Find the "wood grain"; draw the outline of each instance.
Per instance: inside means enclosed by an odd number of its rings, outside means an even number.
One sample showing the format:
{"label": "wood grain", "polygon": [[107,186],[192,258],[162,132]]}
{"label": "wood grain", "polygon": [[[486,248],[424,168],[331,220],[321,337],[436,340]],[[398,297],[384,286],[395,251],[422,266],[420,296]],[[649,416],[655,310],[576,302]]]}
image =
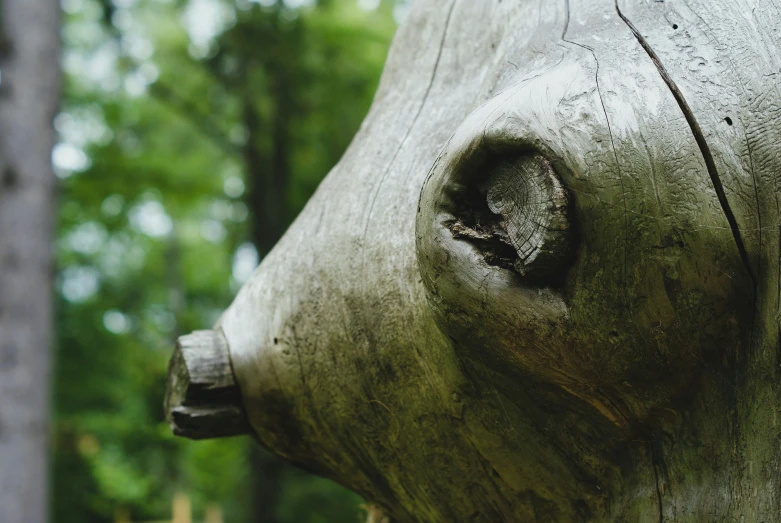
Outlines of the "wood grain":
{"label": "wood grain", "polygon": [[[778,6],[769,0],[752,4],[738,0],[671,2],[572,0],[568,2],[430,0],[417,2],[395,39],[373,107],[346,154],[220,320],[250,424],[261,443],[283,457],[355,489],[397,521],[559,521],[563,522],[776,521],[781,510],[781,487],[778,410],[781,394],[778,174],[781,170]],[[533,278],[538,265],[552,277]]]}
{"label": "wood grain", "polygon": [[180,337],[177,341],[169,368],[165,405],[166,415],[173,432],[177,435],[193,439],[218,438],[252,433],[247,420],[240,392],[234,377],[227,344],[220,330],[202,330]]}

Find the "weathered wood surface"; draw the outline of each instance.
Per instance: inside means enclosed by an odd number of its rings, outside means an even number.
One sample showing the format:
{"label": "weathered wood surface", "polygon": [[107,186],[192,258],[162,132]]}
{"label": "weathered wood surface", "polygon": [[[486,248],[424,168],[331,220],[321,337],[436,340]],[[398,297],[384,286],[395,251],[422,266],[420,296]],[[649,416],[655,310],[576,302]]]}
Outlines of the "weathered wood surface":
{"label": "weathered wood surface", "polygon": [[252,433],[246,415],[238,386],[235,381],[225,338],[219,330],[201,330],[178,338],[169,368],[165,410],[172,431],[177,435],[193,439],[225,437]]}
{"label": "weathered wood surface", "polygon": [[[781,10],[772,0],[689,1],[573,0],[566,2],[431,0],[417,2],[395,40],[373,108],[349,150],[220,320],[250,423],[263,444],[284,457],[356,489],[400,521],[778,521],[781,508],[779,283],[779,174],[781,170]],[[549,205],[530,208],[523,198],[545,194]],[[498,188],[535,181],[530,188],[516,193]],[[536,252],[540,267],[518,263]]]}
{"label": "weathered wood surface", "polygon": [[52,334],[53,270],[52,250],[55,201],[51,154],[55,139],[53,120],[59,105],[59,2],[55,0],[1,0],[0,5],[0,523],[35,523],[48,521],[49,424]]}

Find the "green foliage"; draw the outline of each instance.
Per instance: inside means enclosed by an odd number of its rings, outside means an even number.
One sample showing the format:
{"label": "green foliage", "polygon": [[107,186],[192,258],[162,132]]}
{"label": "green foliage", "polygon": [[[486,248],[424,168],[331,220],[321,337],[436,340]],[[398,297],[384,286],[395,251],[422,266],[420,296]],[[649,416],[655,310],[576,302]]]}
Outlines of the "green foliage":
{"label": "green foliage", "polygon": [[[176,335],[212,325],[254,265],[252,216],[262,216],[264,199],[247,199],[260,191],[284,203],[277,208],[280,234],[347,146],[369,106],[395,24],[389,3],[367,12],[358,8],[354,0],[335,0],[301,8],[217,0],[63,0],[66,80],[63,109],[56,121],[61,140],[53,155],[61,180],[57,251],[58,262],[57,351],[55,394],[53,516],[58,523],[109,522],[125,510],[135,522],[169,519],[174,493],[187,492],[197,521],[208,504],[220,503],[226,521],[249,521],[253,498],[248,438],[193,442],[173,438],[163,418],[162,403],[168,357]],[[281,522],[357,521],[360,498],[336,485],[293,468],[284,468],[278,480],[274,512]],[[250,170],[247,153],[253,151],[261,162]],[[284,176],[279,185],[267,184],[274,176]],[[255,125],[248,129],[247,108]]]}

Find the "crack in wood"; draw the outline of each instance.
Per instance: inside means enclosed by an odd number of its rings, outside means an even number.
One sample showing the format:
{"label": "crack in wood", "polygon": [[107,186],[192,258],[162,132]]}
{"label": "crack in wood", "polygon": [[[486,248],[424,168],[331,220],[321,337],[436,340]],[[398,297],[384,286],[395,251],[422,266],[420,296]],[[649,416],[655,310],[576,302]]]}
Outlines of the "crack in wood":
{"label": "crack in wood", "polygon": [[[381,188],[387,176],[408,139],[423,111],[433,87],[440,64],[452,17],[456,4],[458,0],[453,0],[449,8],[436,58],[433,65],[431,77],[424,93],[417,111],[392,157],[388,163],[378,183],[370,204],[364,229],[362,241],[364,244],[370,227],[372,214]],[[366,252],[364,246],[362,266],[365,266],[365,256]]]}
{"label": "crack in wood", "polygon": [[720,205],[729,225],[743,264],[751,280],[756,300],[757,279],[751,265],[749,256],[741,235],[737,220],[730,206],[713,157],[703,132],[691,108],[677,85],[670,75],[654,50],[634,25],[622,12],[618,4],[618,0],[615,0],[615,8],[618,15],[631,31],[640,45],[649,56],[680,108],[688,124],[702,155]]}
{"label": "crack in wood", "polygon": [[[562,40],[572,45],[577,46],[590,52],[595,62],[596,67],[595,76],[595,82],[597,93],[604,115],[613,154],[615,160],[622,192],[624,235],[625,246],[629,245],[628,230],[628,211],[626,203],[626,196],[623,173],[622,173],[611,125],[602,93],[599,78],[600,65],[595,52],[592,47],[573,41],[565,39],[569,27],[570,19],[570,0],[566,0],[566,17],[565,26],[562,35]],[[627,252],[625,247],[623,255],[623,277],[625,282],[627,278]],[[625,298],[627,291],[625,283],[624,288]]]}
{"label": "crack in wood", "polygon": [[663,523],[664,519],[662,495],[663,497],[663,485],[661,485],[659,475],[659,458],[656,446],[656,437],[654,436],[650,442],[651,459],[655,478],[655,482],[659,514],[659,523]]}

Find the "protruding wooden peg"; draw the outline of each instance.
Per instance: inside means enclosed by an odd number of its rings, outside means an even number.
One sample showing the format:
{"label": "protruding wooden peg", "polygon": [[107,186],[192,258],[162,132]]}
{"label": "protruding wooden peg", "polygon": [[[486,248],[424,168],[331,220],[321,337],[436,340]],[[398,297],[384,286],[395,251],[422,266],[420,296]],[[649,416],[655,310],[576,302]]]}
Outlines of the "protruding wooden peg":
{"label": "protruding wooden peg", "polygon": [[232,370],[227,342],[221,330],[201,330],[178,338],[175,350],[170,362],[165,403],[166,415],[174,434],[192,439],[205,439],[240,435],[252,433],[243,405],[241,395]]}

